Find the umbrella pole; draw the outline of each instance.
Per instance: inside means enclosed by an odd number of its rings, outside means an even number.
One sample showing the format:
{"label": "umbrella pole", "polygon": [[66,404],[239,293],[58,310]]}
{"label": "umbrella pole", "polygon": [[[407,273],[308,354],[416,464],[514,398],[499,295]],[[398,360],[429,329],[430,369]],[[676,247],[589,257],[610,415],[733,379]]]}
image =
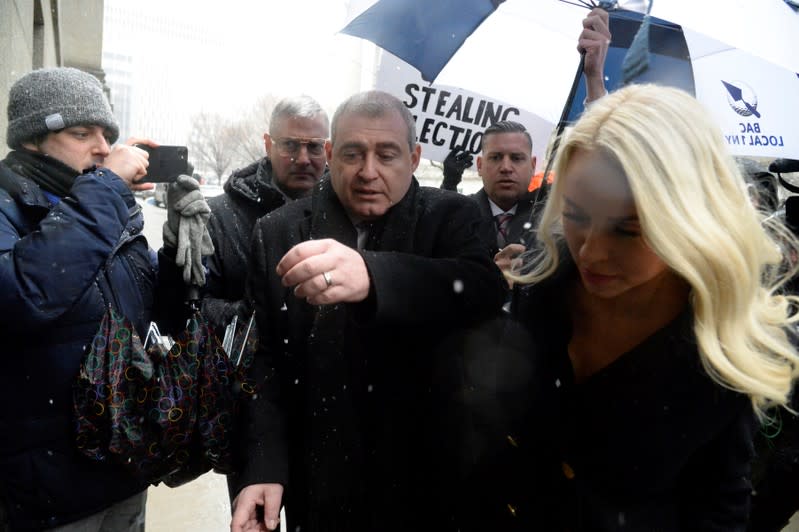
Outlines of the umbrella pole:
{"label": "umbrella pole", "polygon": [[568,114],[577,91],[584,70],[585,54],[582,53],[580,59],[575,75],[572,86],[555,131],[555,138],[553,142],[551,151],[547,160],[547,164],[543,176],[541,185],[537,191],[531,215],[530,221],[532,229],[533,220],[537,217],[547,198],[549,191],[548,177],[552,167],[560,142],[563,132],[567,123]]}

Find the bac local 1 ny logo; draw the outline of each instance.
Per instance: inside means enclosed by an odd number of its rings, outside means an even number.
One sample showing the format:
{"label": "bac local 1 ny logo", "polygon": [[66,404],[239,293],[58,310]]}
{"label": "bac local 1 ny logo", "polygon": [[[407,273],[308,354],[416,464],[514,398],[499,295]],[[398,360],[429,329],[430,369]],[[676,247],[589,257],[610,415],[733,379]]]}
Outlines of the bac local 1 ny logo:
{"label": "bac local 1 ny logo", "polygon": [[[761,114],[757,111],[758,103],[758,97],[752,88],[742,81],[721,81],[727,91],[727,99],[730,106],[737,114],[743,117],[750,117],[761,118]],[[761,130],[759,121],[750,121],[748,122],[739,122],[739,134],[731,135],[725,135],[727,143],[731,145],[772,146],[784,146],[782,135],[769,135]]]}

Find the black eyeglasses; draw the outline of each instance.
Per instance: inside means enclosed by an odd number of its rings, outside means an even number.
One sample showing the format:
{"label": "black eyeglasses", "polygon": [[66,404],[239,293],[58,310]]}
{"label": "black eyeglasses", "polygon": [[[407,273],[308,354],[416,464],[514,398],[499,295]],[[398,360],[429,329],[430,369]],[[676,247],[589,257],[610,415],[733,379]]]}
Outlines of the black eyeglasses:
{"label": "black eyeglasses", "polygon": [[324,156],[324,147],[326,139],[322,138],[301,138],[285,137],[283,138],[273,138],[271,142],[276,146],[278,154],[285,157],[296,157],[299,153],[302,146],[305,146],[309,157],[316,158]]}

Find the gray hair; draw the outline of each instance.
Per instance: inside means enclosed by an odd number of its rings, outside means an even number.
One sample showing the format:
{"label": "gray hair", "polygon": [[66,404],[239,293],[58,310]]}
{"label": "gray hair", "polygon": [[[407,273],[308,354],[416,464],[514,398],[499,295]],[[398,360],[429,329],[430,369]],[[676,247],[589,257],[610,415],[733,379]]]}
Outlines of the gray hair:
{"label": "gray hair", "polygon": [[531,151],[532,152],[533,143],[531,136],[523,124],[514,121],[507,120],[496,122],[488,127],[484,132],[482,137],[484,142],[487,137],[494,134],[513,133],[522,133],[525,135]]}
{"label": "gray hair", "polygon": [[324,123],[325,129],[329,131],[329,124],[328,115],[316,100],[306,95],[302,95],[283,99],[276,104],[271,114],[269,126],[269,134],[273,136],[276,134],[275,128],[280,120],[284,118],[297,117],[310,119],[321,118]]}
{"label": "gray hair", "polygon": [[410,150],[414,150],[416,143],[415,120],[403,102],[394,96],[386,92],[376,90],[372,90],[355,94],[340,104],[333,115],[331,133],[331,141],[335,146],[336,130],[339,119],[346,114],[355,114],[373,118],[383,117],[392,110],[398,112],[405,123],[407,128],[407,139]]}

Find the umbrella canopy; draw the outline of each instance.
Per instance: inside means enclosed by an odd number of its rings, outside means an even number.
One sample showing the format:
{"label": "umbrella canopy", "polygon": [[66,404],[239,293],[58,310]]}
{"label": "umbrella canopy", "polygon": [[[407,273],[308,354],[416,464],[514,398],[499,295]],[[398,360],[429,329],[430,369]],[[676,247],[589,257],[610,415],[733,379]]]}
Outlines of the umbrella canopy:
{"label": "umbrella canopy", "polygon": [[730,150],[734,155],[764,158],[799,158],[799,78],[795,72],[694,31],[684,28],[685,37],[691,52],[696,97],[709,111],[719,125]]}
{"label": "umbrella canopy", "polygon": [[[794,45],[799,29],[799,17],[781,0],[734,1],[728,0],[655,0],[652,4],[651,14],[656,17],[678,23],[683,28],[708,37],[790,71],[799,72],[799,58]],[[620,0],[619,7],[644,12],[649,0]]]}
{"label": "umbrella canopy", "polygon": [[[678,87],[695,95],[709,111],[720,127],[730,150],[734,155],[765,158],[799,158],[799,88],[799,77],[792,71],[703,34],[654,17],[650,33],[650,67],[632,82],[651,82]],[[625,10],[611,11],[610,27],[613,37],[605,65],[606,85],[611,91],[623,84],[622,64],[633,38],[643,19],[642,14]],[[585,91],[584,82],[579,86],[568,113],[569,121],[576,119],[582,110]]]}
{"label": "umbrella canopy", "polygon": [[[366,38],[391,53],[382,53],[374,86],[400,97],[416,117],[418,138],[423,147],[422,156],[441,162],[453,148],[458,148],[479,154],[482,131],[494,121],[508,119],[523,123],[531,134],[538,169],[543,169],[544,156],[552,131],[559,120],[574,79],[579,59],[575,42],[582,28],[581,21],[589,11],[554,0],[545,0],[548,12],[540,18],[516,1],[467,0],[463,2],[447,0],[431,3],[420,0],[380,0],[362,13],[343,29],[342,33]],[[551,49],[569,50],[567,61],[562,54],[550,65],[537,65],[528,50]],[[502,27],[501,36],[484,30],[488,27]],[[484,59],[474,61],[475,54]],[[434,45],[442,46],[440,54]],[[435,77],[435,85],[428,82]]]}
{"label": "umbrella canopy", "polygon": [[425,81],[432,82],[464,42],[487,17],[492,14],[503,0],[462,0],[458,2],[430,2],[426,0],[405,0],[401,1],[378,2],[352,21],[342,32],[367,39],[378,44],[409,64],[416,66]]}
{"label": "umbrella canopy", "polygon": [[541,166],[544,159],[545,150],[561,109],[551,106],[548,119],[532,112],[519,105],[457,87],[426,83],[416,69],[389,53],[384,53],[381,58],[375,78],[375,87],[393,94],[402,100],[415,117],[417,138],[423,148],[422,156],[433,161],[443,161],[452,149],[463,149],[475,155],[479,154],[483,131],[489,125],[499,120],[512,120],[522,123],[530,133],[533,141],[533,153],[537,158],[537,165]]}
{"label": "umbrella canopy", "polygon": [[[547,141],[537,143],[535,137],[548,139],[566,107],[572,119],[581,113],[584,94],[579,93],[567,103],[579,61],[575,44],[588,10],[557,0],[507,0],[499,3],[486,0],[442,0],[432,3],[416,0],[378,0],[341,31],[370,40],[397,57],[381,58],[390,66],[378,70],[377,87],[397,94],[415,113],[425,158],[444,160],[448,138],[425,142],[421,134],[430,115],[420,118],[420,109],[412,107],[420,94],[437,105],[442,91],[454,95],[466,88],[477,103],[481,99],[521,110],[537,119],[537,124],[510,116],[527,125],[542,153]],[[775,87],[761,87],[754,81],[765,72],[781,71],[780,80],[787,80],[795,71],[785,67],[799,61],[784,46],[799,34],[799,18],[780,0],[759,1],[756,14],[732,5],[708,15],[705,2],[655,1],[652,15],[668,14],[674,23],[655,19],[650,36],[652,47],[660,55],[651,57],[650,68],[635,81],[655,81],[680,87],[695,94],[721,122],[733,154],[770,157],[797,157],[793,130],[782,126],[787,123],[799,124],[799,112],[794,114],[793,104],[782,108],[780,124],[735,124],[741,135],[767,131],[766,137],[732,139],[734,115],[721,120],[726,112],[720,101],[735,115],[724,93],[720,99],[716,87],[726,90],[720,79],[742,89],[743,100],[755,92],[764,106],[766,100],[777,103]],[[642,15],[619,9],[611,12],[612,47],[622,59]],[[791,39],[767,46],[771,39],[734,38],[739,47],[718,41],[717,35],[729,36],[724,24],[740,28],[751,20],[757,20],[765,31],[789,35]],[[621,79],[619,62],[609,56],[605,71],[609,90]],[[703,30],[683,29],[681,17]],[[437,111],[451,114],[446,102]],[[718,56],[722,50],[736,53],[724,53],[726,67]],[[474,124],[472,137],[485,127]],[[793,89],[793,79],[785,86],[784,94]],[[435,129],[437,122],[428,122],[428,129]],[[664,33],[677,36],[662,41]],[[670,47],[676,38],[682,47]],[[709,5],[731,4],[712,0]],[[412,70],[416,71],[417,79],[406,73]],[[760,84],[767,82],[773,77],[759,79]],[[701,3],[702,9],[690,9]],[[681,12],[673,4],[681,4]]]}

